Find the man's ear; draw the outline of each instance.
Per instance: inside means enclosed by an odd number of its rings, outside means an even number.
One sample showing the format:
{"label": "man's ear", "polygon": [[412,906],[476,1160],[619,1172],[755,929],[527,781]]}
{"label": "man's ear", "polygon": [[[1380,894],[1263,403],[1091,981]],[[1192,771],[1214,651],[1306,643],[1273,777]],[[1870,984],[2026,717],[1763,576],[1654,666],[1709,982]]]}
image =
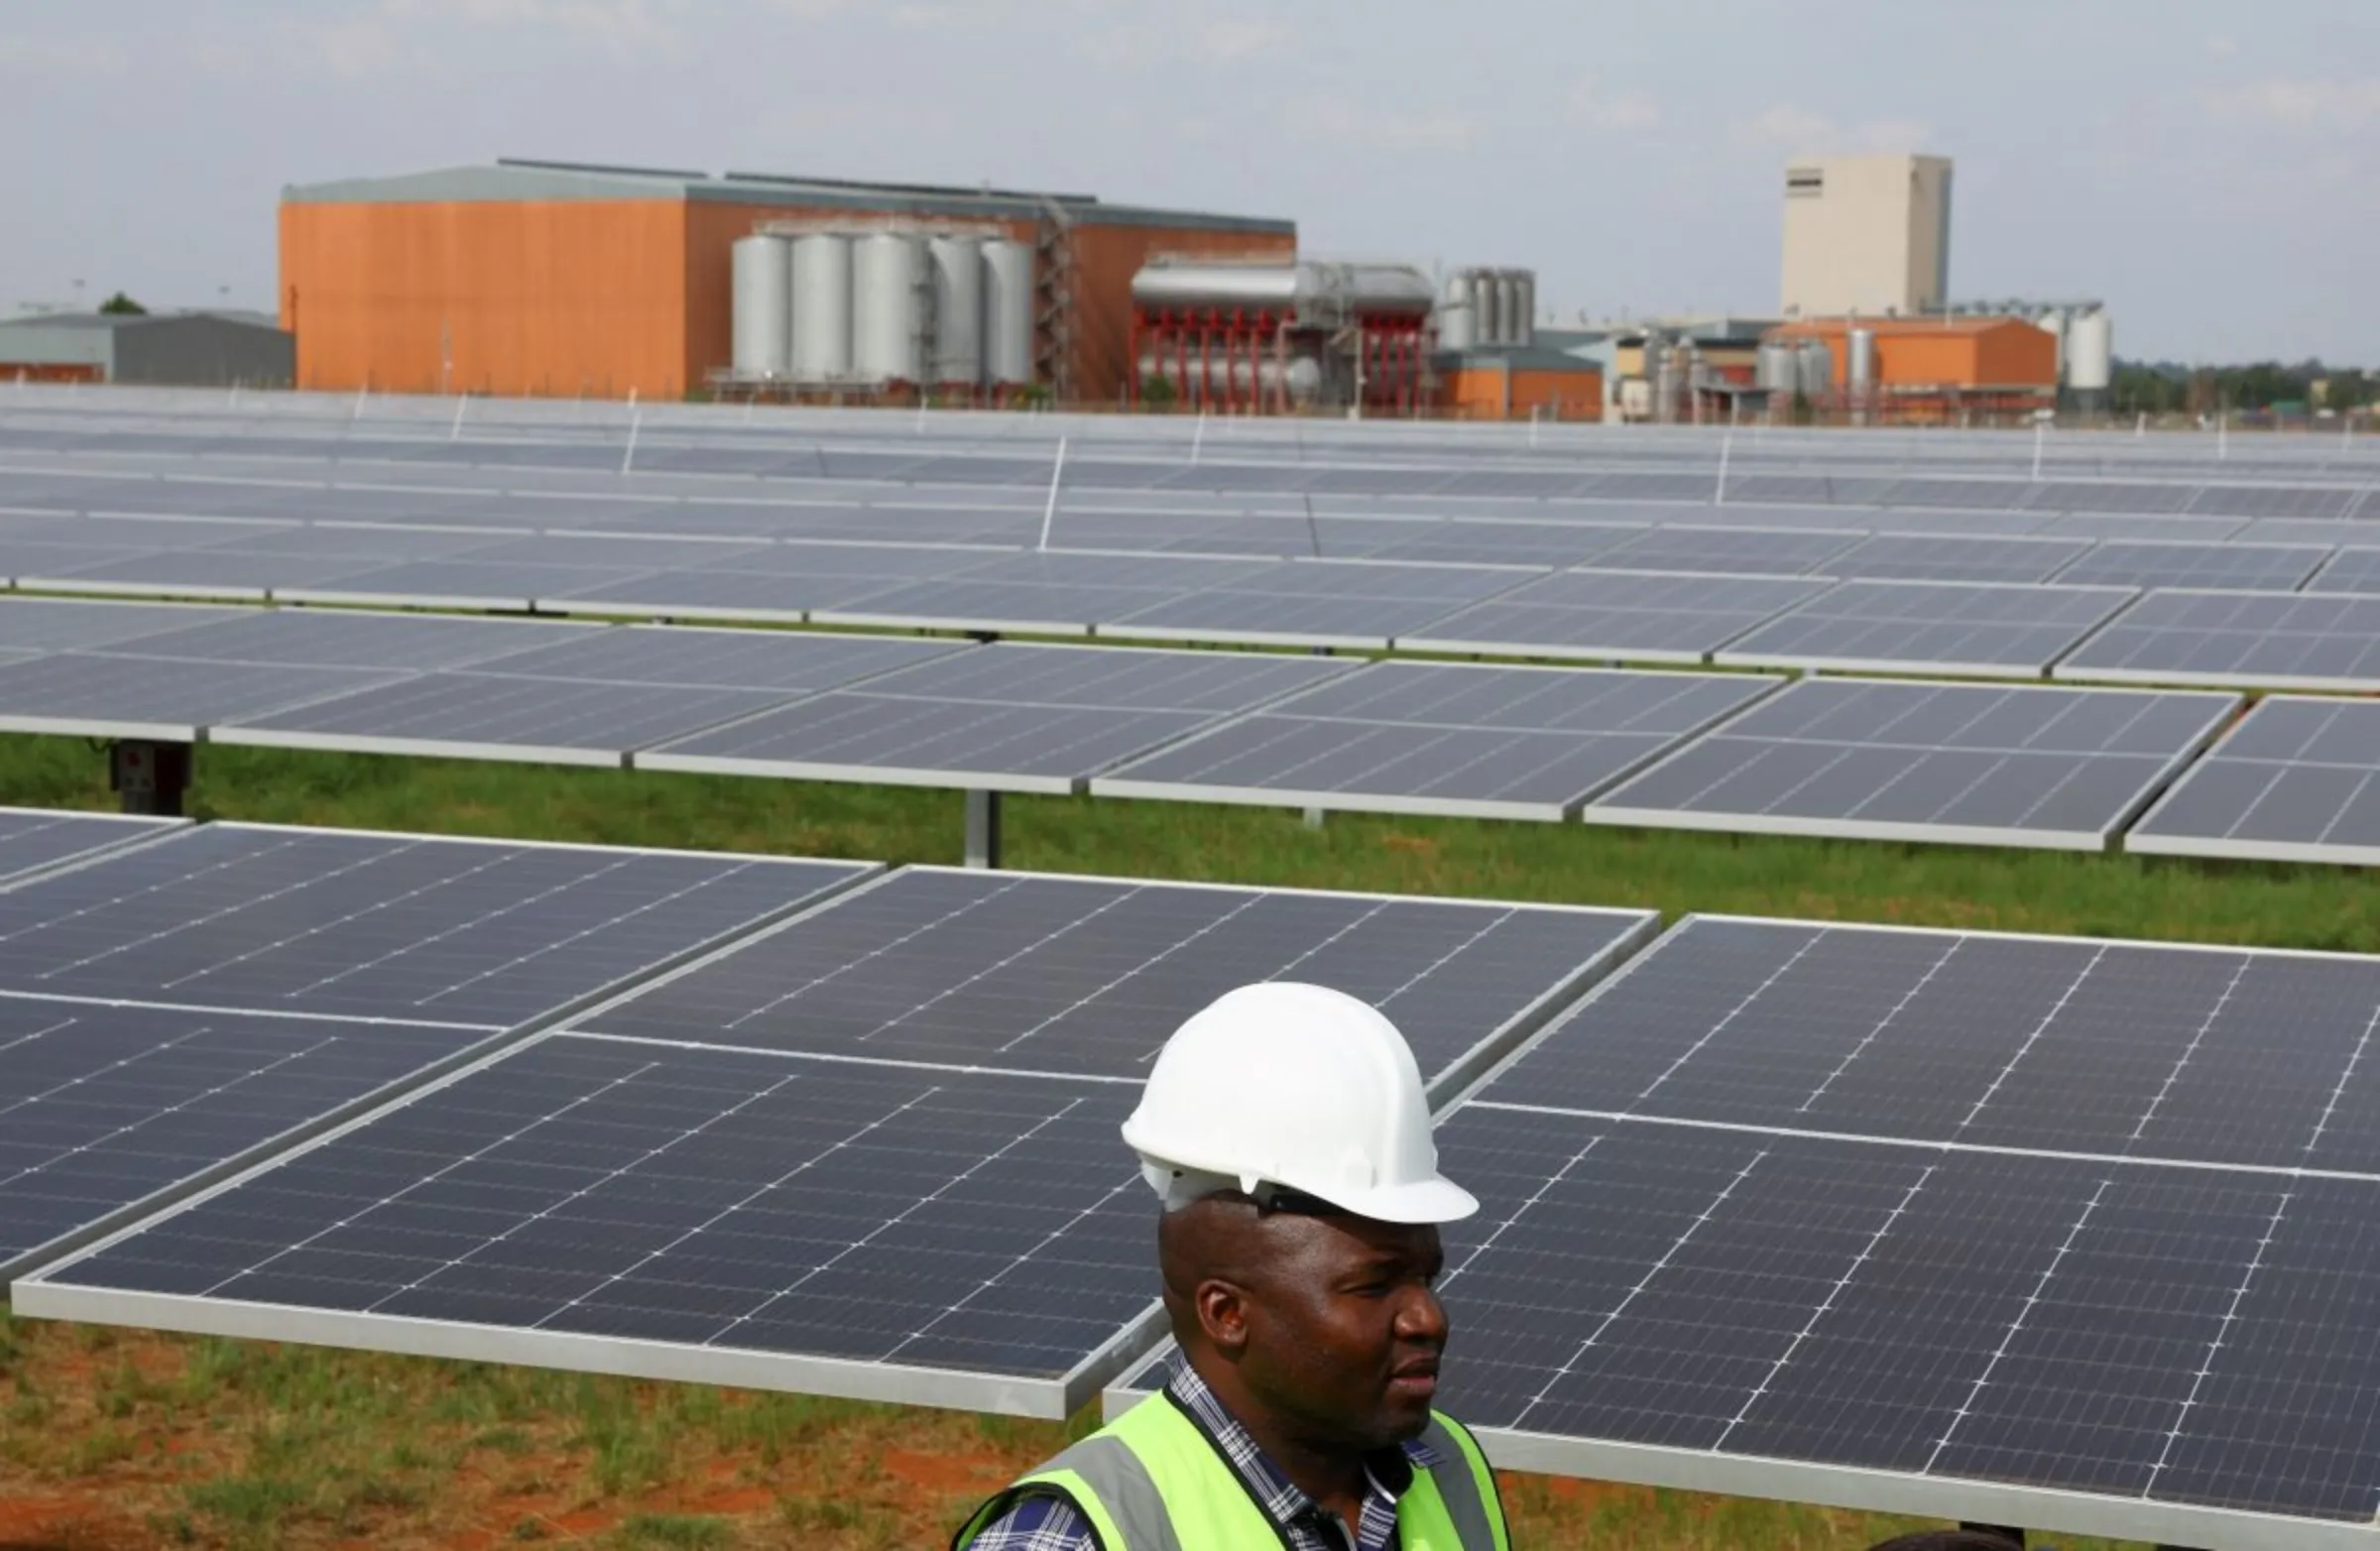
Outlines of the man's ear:
{"label": "man's ear", "polygon": [[1198,1284],[1194,1296],[1195,1311],[1206,1339],[1220,1354],[1237,1358],[1245,1349],[1249,1340],[1248,1291],[1236,1283],[1220,1278],[1209,1278]]}

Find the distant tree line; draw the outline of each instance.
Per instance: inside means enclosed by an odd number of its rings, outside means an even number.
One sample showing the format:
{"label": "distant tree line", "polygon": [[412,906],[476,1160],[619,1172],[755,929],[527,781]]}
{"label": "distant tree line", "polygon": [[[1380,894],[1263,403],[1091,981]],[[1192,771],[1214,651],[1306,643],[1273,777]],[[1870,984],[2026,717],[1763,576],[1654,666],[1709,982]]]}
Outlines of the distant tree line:
{"label": "distant tree line", "polygon": [[2300,413],[2326,410],[2342,413],[2380,403],[2380,374],[2353,367],[2330,367],[2316,359],[2293,364],[2270,361],[2230,367],[2196,367],[2175,363],[2118,362],[2110,378],[2109,410],[2116,415],[2211,414],[2226,408],[2233,411]]}

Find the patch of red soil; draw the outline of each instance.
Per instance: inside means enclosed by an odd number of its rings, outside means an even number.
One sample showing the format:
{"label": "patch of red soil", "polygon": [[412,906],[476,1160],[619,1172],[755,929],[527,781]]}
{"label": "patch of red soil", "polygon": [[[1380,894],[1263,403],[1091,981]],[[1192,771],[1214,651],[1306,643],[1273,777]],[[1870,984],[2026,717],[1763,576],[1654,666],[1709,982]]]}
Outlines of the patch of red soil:
{"label": "patch of red soil", "polygon": [[148,1543],[151,1537],[145,1528],[89,1500],[60,1495],[0,1496],[0,1551],[114,1551]]}
{"label": "patch of red soil", "polygon": [[881,1456],[884,1470],[913,1488],[953,1495],[988,1495],[1004,1487],[1017,1473],[1005,1457],[989,1451],[965,1452],[927,1452],[893,1449]]}

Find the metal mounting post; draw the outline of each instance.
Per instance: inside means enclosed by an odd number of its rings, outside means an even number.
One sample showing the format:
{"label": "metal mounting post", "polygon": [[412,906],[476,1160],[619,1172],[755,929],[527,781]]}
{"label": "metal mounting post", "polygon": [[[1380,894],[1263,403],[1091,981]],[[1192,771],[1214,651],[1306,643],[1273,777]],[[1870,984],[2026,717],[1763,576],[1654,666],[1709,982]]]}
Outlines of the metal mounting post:
{"label": "metal mounting post", "polygon": [[110,787],[120,795],[122,812],[129,815],[178,817],[183,814],[183,800],[190,778],[192,756],[191,745],[127,739],[110,745]]}
{"label": "metal mounting post", "polygon": [[998,870],[1002,864],[1002,793],[992,790],[970,789],[965,792],[965,866],[971,869]]}

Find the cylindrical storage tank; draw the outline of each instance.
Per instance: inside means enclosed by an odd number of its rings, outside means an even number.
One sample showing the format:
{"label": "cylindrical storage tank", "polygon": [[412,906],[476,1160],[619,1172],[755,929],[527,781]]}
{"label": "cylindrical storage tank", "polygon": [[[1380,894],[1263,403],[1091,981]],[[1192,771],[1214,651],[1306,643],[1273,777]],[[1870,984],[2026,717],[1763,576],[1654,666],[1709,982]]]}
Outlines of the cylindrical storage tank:
{"label": "cylindrical storage tank", "polygon": [[734,241],[731,251],[731,299],[732,369],[736,378],[746,381],[778,380],[791,372],[791,243],[781,236],[755,234]]}
{"label": "cylindrical storage tank", "polygon": [[1438,313],[1438,341],[1441,348],[1452,350],[1471,350],[1479,341],[1472,276],[1459,272],[1448,279]]}
{"label": "cylindrical storage tank", "polygon": [[2057,367],[2058,381],[2062,384],[2066,381],[2068,352],[2067,333],[2069,317],[2065,309],[2051,309],[2036,319],[2036,325],[2051,335],[2057,344]]}
{"label": "cylindrical storage tank", "polygon": [[1800,390],[1806,397],[1817,398],[1833,393],[1835,385],[1835,363],[1832,351],[1823,339],[1807,338],[1802,341],[1798,349]]}
{"label": "cylindrical storage tank", "polygon": [[1798,352],[1794,344],[1787,341],[1763,342],[1757,349],[1755,365],[1755,385],[1759,390],[1790,396],[1800,388]]}
{"label": "cylindrical storage tank", "polygon": [[1469,277],[1472,290],[1476,343],[1483,347],[1497,347],[1504,343],[1504,330],[1497,278],[1491,271],[1472,271]]}
{"label": "cylindrical storage tank", "polygon": [[1535,309],[1534,271],[1522,270],[1512,273],[1513,298],[1507,310],[1506,325],[1512,336],[1511,343],[1524,347],[1533,344]]}
{"label": "cylindrical storage tank", "polygon": [[985,275],[979,239],[936,236],[927,243],[932,272],[933,311],[933,349],[927,377],[937,385],[976,387],[984,382],[984,306]]}
{"label": "cylindrical storage tank", "polygon": [[848,380],[853,376],[852,239],[836,234],[809,234],[795,239],[791,245],[791,374],[798,383],[821,383]]}
{"label": "cylindrical storage tank", "polygon": [[1875,375],[1875,335],[1871,328],[1851,327],[1845,334],[1845,385],[1854,394],[1873,387]]}
{"label": "cylindrical storage tank", "polygon": [[992,239],[981,243],[980,254],[984,272],[982,295],[984,381],[991,386],[1022,386],[1032,382],[1035,334],[1034,250],[1030,244],[1010,239]]}
{"label": "cylindrical storage tank", "polygon": [[2103,394],[2110,386],[2112,371],[2112,340],[2111,319],[2103,309],[2078,313],[2069,322],[2066,337],[2066,379],[2068,388],[2079,395]]}
{"label": "cylindrical storage tank", "polygon": [[1645,348],[1647,373],[1652,385],[1652,418],[1658,423],[1666,423],[1674,419],[1677,404],[1683,393],[1680,371],[1682,363],[1681,354],[1659,335],[1648,336]]}
{"label": "cylindrical storage tank", "polygon": [[852,253],[852,286],[853,373],[863,383],[923,381],[926,286],[924,242],[912,235],[879,232],[854,239]]}

